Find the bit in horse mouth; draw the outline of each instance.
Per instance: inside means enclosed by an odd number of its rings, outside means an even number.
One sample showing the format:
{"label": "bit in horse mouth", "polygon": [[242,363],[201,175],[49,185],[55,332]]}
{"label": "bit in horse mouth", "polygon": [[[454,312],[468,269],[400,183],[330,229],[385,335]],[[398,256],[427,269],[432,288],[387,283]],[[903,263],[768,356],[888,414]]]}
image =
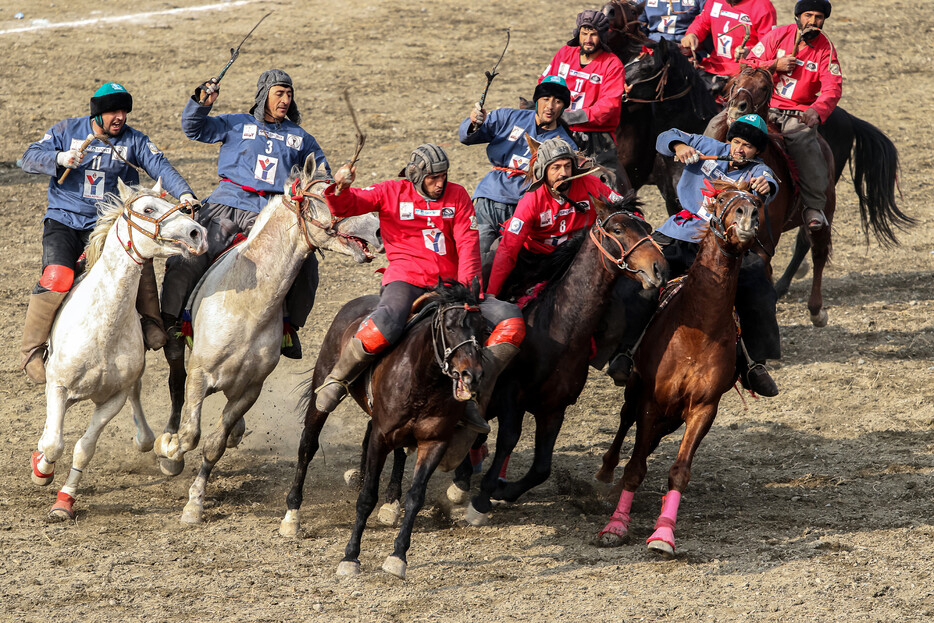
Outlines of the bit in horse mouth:
{"label": "bit in horse mouth", "polygon": [[377,256],[370,250],[368,245],[365,240],[362,239],[355,236],[343,234],[342,237],[358,246],[364,254],[366,262],[370,262]]}

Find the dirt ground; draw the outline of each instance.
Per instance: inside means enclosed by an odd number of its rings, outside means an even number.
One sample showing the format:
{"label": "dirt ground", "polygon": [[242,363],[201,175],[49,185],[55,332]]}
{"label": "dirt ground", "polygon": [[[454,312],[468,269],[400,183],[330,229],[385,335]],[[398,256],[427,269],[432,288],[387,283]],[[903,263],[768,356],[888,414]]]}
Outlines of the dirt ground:
{"label": "dirt ground", "polygon": [[[344,404],[326,425],[324,447],[311,466],[303,510],[304,538],[290,541],[277,535],[300,432],[292,389],[306,376],[330,319],[343,301],[378,288],[373,269],[330,254],[324,261],[314,321],[304,330],[305,361],[282,360],[247,419],[250,436],[221,460],[209,484],[204,525],[189,529],[178,522],[200,456],[193,452],[183,475],[163,478],[152,454],[135,453],[128,409],[106,430],[79,494],[75,523],[47,525],[46,514],[63,479],[42,490],[29,481],[29,458],[45,422],[43,393],[18,372],[18,348],[29,291],[38,277],[47,178],[25,175],[13,165],[29,143],[60,119],[86,113],[89,96],[106,79],[125,83],[135,98],[130,124],[148,133],[203,197],[216,181],[216,148],[186,140],[179,127],[181,110],[194,85],[219,71],[233,47],[267,9],[275,11],[253,36],[225,80],[217,113],[247,110],[259,72],[275,65],[292,74],[307,129],[317,137],[334,166],[352,153],[354,128],[339,96],[348,87],[369,138],[359,169],[361,181],[393,177],[415,145],[428,141],[443,143],[452,158],[451,178],[471,189],[486,170],[483,148],[459,146],[455,129],[483,88],[484,75],[503,47],[503,28],[512,27],[512,43],[488,98],[488,107],[513,106],[568,35],[582,3],[524,2],[233,2],[214,10],[158,15],[131,21],[9,33],[43,19],[55,23],[203,5],[210,0],[71,2],[4,2],[0,15],[0,48],[10,63],[0,70],[0,186],[0,336],[0,552],[1,620],[293,621],[308,618],[331,621],[629,621],[634,620],[923,621],[934,615],[934,382],[934,288],[931,277],[933,139],[929,123],[934,8],[924,1],[836,2],[826,30],[837,46],[846,78],[842,106],[886,131],[901,152],[901,207],[920,221],[893,250],[862,239],[850,176],[839,181],[834,254],[823,289],[831,323],[821,330],[811,326],[804,303],[809,283],[799,280],[778,307],[785,354],[773,373],[783,392],[772,400],[724,396],[718,419],[701,446],[677,524],[678,555],[660,561],[645,549],[680,437],[667,438],[649,462],[649,476],[633,502],[632,543],[616,550],[597,549],[591,540],[608,518],[610,505],[592,477],[616,427],[621,393],[598,371],[566,419],[551,480],[514,505],[496,507],[491,525],[474,529],[452,520],[435,503],[450,481],[442,474],[430,484],[430,504],[418,518],[404,583],[379,570],[396,532],[372,522],[363,539],[363,575],[348,579],[334,575],[353,521],[355,493],[343,485],[341,473],[355,462],[366,419],[354,405]],[[168,415],[165,364],[161,353],[150,353],[144,388],[150,423],[160,432]],[[66,473],[72,446],[85,429],[90,408],[74,407],[66,422],[67,449],[58,471]],[[513,477],[529,466],[532,449],[524,438],[509,468]],[[644,190],[651,222],[661,224],[664,210],[656,190]],[[781,23],[791,22],[793,0],[776,0]],[[204,422],[212,428],[221,401],[211,399]],[[776,264],[783,266],[791,240],[785,240]]]}

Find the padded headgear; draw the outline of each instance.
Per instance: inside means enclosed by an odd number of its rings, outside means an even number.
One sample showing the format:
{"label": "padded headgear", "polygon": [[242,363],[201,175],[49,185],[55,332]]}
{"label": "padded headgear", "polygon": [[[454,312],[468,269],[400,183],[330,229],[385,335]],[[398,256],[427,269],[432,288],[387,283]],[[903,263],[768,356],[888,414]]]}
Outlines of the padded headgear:
{"label": "padded headgear", "polygon": [[808,11],[814,11],[822,13],[824,15],[825,19],[830,17],[831,9],[831,3],[827,0],[798,0],[794,9],[794,15],[796,18],[802,13]]}
{"label": "padded headgear", "polygon": [[534,191],[545,182],[547,169],[553,163],[562,159],[570,159],[572,164],[572,177],[586,171],[579,168],[577,155],[566,141],[558,137],[553,137],[541,143],[534,158],[531,169],[532,181],[527,192]]}
{"label": "padded headgear", "polygon": [[293,97],[286,115],[288,119],[297,124],[301,123],[301,115],[297,108],[292,80],[288,74],[282,70],[278,69],[271,69],[262,73],[257,82],[257,89],[253,105],[248,112],[261,123],[265,121],[265,111],[269,90],[275,86],[285,86],[291,88],[293,92]]}
{"label": "padded headgear", "polygon": [[559,76],[553,75],[547,76],[536,86],[533,97],[533,101],[537,102],[541,97],[548,96],[556,97],[564,102],[565,109],[570,105],[571,99],[571,95],[565,80]]}
{"label": "padded headgear", "polygon": [[123,85],[115,82],[108,82],[99,87],[90,99],[90,116],[96,119],[99,125],[103,125],[101,114],[118,110],[124,110],[129,113],[132,109],[132,96]]}
{"label": "padded headgear", "polygon": [[727,135],[728,142],[735,137],[741,138],[747,141],[755,147],[759,153],[763,152],[767,148],[769,139],[768,132],[766,124],[760,116],[755,114],[749,114],[740,117],[730,125]]}
{"label": "padded headgear", "polygon": [[576,21],[576,26],[572,38],[567,43],[568,46],[576,47],[580,45],[579,35],[582,27],[587,27],[592,28],[597,31],[599,39],[600,45],[605,51],[611,51],[606,42],[609,29],[609,21],[605,14],[600,11],[594,10],[585,10],[578,14]]}
{"label": "padded headgear", "polygon": [[413,151],[409,161],[399,173],[399,177],[404,177],[413,183],[418,193],[424,196],[423,183],[427,176],[444,172],[449,169],[449,160],[447,154],[440,146],[426,143],[418,147]]}

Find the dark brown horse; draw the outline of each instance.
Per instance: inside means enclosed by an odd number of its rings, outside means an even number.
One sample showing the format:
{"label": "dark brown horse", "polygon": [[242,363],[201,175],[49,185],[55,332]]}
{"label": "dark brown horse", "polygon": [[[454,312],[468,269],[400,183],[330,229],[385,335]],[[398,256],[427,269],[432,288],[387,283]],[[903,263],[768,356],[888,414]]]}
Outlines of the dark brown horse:
{"label": "dark brown horse", "polygon": [[[459,284],[450,283],[435,290],[415,305],[417,313],[402,341],[385,352],[373,367],[350,386],[350,394],[371,419],[362,488],[357,499],[356,521],[337,574],[352,575],[360,572],[359,554],[362,534],[367,520],[376,505],[379,480],[388,452],[401,447],[417,448],[417,459],[412,484],[405,501],[405,514],[392,552],[383,565],[384,570],[403,579],[406,573],[406,556],[416,515],[424,503],[427,482],[445,454],[463,412],[466,400],[475,392],[482,373],[481,348],[485,338],[486,322],[479,310],[479,286],[476,282],[472,291]],[[379,298],[372,295],[355,299],[346,304],[335,317],[324,339],[311,381],[307,383],[303,398],[305,405],[305,424],[298,451],[298,462],[292,487],[287,497],[288,510],[279,529],[285,537],[299,534],[299,512],[308,465],[319,447],[319,436],[328,414],[316,410],[314,388],[320,387],[339,355],[362,321],[376,308]]]}
{"label": "dark brown horse", "polygon": [[[845,166],[849,162],[855,190],[858,198],[862,232],[867,235],[871,230],[878,242],[884,246],[898,244],[896,230],[905,228],[915,223],[915,219],[905,214],[898,208],[895,196],[897,188],[898,152],[891,140],[875,126],[858,118],[837,105],[827,121],[820,125],[820,133],[832,153],[831,178],[834,186],[842,174]],[[754,113],[767,120],[773,85],[773,75],[764,69],[745,67],[725,85],[724,92],[728,97],[727,113],[715,122],[715,138],[724,140],[729,122],[745,114]],[[775,286],[780,297],[786,293],[792,278],[813,242],[803,226],[798,231],[793,258]],[[780,230],[773,230],[776,234],[775,243]],[[785,232],[795,225],[784,227]],[[817,262],[811,250],[816,269]],[[817,253],[822,254],[824,249],[818,249]],[[775,201],[768,208],[774,209]]]}
{"label": "dark brown horse", "polygon": [[629,514],[633,494],[645,477],[647,458],[665,435],[672,433],[684,424],[685,430],[677,457],[669,472],[668,491],[653,535],[648,540],[649,548],[670,554],[674,552],[674,528],[680,496],[688,485],[692,460],[700,443],[714,421],[720,398],[735,383],[737,330],[733,317],[733,306],[743,254],[756,242],[761,200],[749,190],[748,182],[733,183],[724,180],[715,182],[717,194],[709,230],[701,241],[697,258],[685,277],[679,290],[662,304],[650,323],[635,355],[635,368],[626,389],[617,435],[603,458],[603,464],[596,477],[599,481],[612,482],[624,437],[634,422],[637,427],[634,448],[621,482],[623,489],[618,506],[610,522],[598,536],[602,546],[618,546],[628,534]]}
{"label": "dark brown horse", "polygon": [[[499,378],[487,413],[498,418],[499,425],[494,458],[482,480],[480,490],[467,509],[467,521],[476,526],[486,523],[491,507],[491,498],[514,501],[530,489],[544,482],[550,475],[555,443],[564,419],[565,410],[579,398],[587,379],[593,337],[608,305],[609,294],[617,278],[635,279],[646,289],[661,287],[667,274],[667,265],[661,252],[650,236],[651,228],[640,216],[632,212],[639,204],[633,194],[617,205],[607,205],[602,198],[591,198],[599,219],[589,232],[583,231],[552,254],[564,253],[566,269],[555,276],[536,299],[524,308],[527,330],[520,352]],[[500,483],[499,476],[504,463],[517,444],[522,431],[523,417],[527,411],[535,416],[536,427],[534,461],[527,474],[517,482]],[[469,490],[470,465],[466,460],[458,470],[456,482],[463,491]]]}

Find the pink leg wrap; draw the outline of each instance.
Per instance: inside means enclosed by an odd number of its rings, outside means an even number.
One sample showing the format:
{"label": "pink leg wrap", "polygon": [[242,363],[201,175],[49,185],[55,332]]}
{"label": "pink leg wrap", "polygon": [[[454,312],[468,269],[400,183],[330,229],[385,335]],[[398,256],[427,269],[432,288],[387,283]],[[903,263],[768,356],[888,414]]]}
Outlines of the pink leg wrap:
{"label": "pink leg wrap", "polygon": [[628,532],[628,528],[630,521],[630,512],[632,501],[634,496],[634,492],[623,490],[620,496],[618,505],[611,517],[610,521],[602,531],[598,535],[598,537],[606,533],[611,533],[624,538]]}
{"label": "pink leg wrap", "polygon": [[499,478],[505,480],[506,478],[506,474],[509,461],[511,457],[511,454],[505,458],[504,462],[500,471]]}
{"label": "pink leg wrap", "polygon": [[671,489],[663,499],[661,512],[655,524],[655,532],[647,539],[647,543],[658,540],[668,543],[674,550],[675,545],[674,540],[674,530],[676,522],[678,508],[680,503],[681,493]]}

